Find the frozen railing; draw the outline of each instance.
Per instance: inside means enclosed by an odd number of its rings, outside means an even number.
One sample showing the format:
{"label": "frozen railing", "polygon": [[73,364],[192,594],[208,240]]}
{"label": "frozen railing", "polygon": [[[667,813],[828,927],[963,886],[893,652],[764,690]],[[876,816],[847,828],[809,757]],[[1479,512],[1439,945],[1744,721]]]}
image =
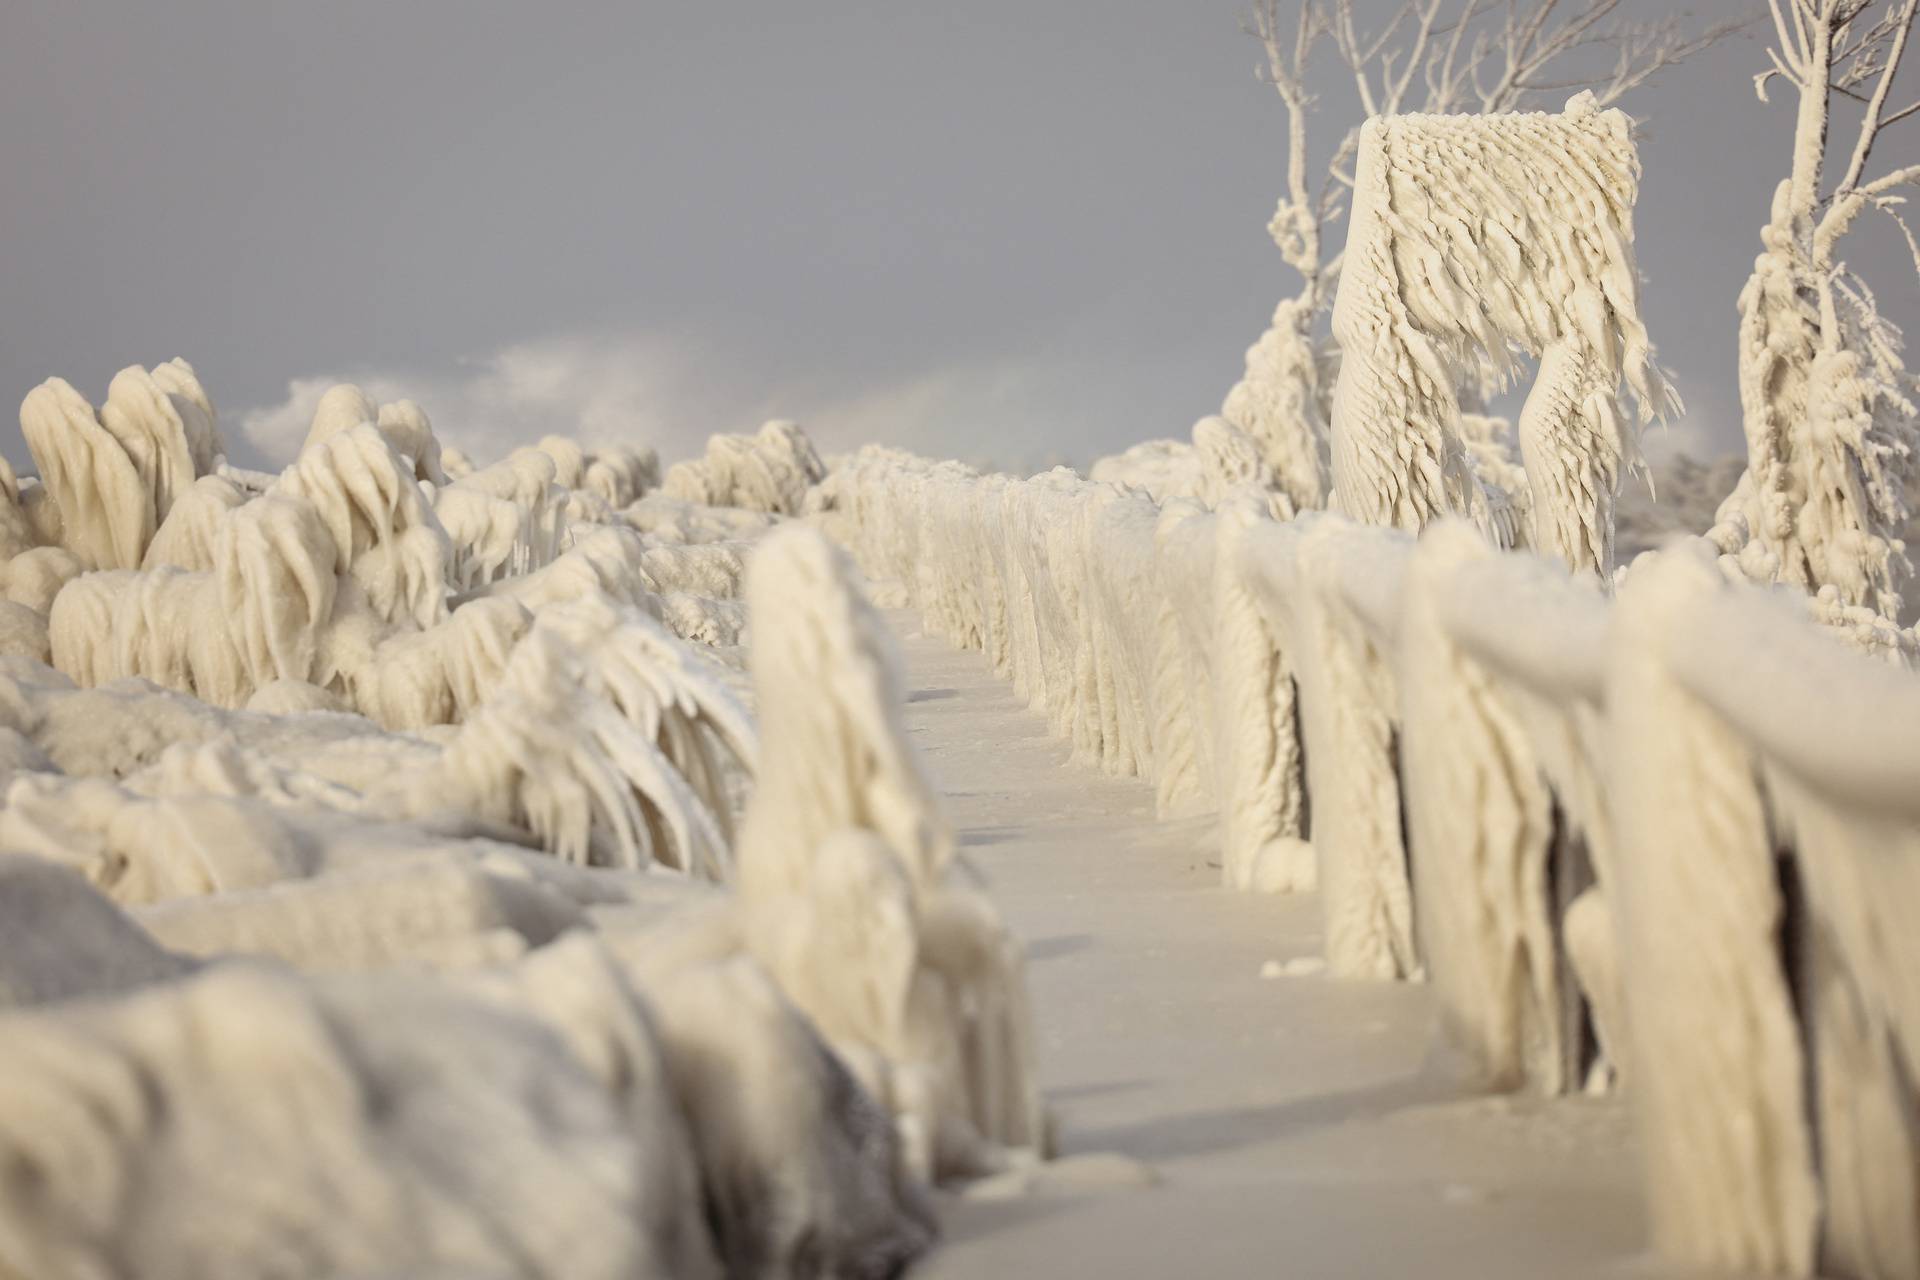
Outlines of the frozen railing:
{"label": "frozen railing", "polygon": [[1087,763],[1152,782],[1161,814],[1218,813],[1224,878],[1235,888],[1319,889],[1330,973],[1430,981],[1448,1034],[1496,1087],[1562,1092],[1622,1081],[1641,1124],[1654,1232],[1663,1253],[1686,1262],[1781,1272],[1875,1277],[1920,1275],[1920,929],[1920,679],[1836,644],[1787,599],[1727,583],[1698,544],[1682,544],[1634,568],[1616,601],[1536,557],[1494,551],[1467,526],[1441,523],[1419,539],[1321,514],[1277,523],[1256,500],[1166,504],[1062,471],[1017,481],[873,447],[845,460],[827,483],[829,518],[869,575],[920,611],[929,629],[983,653]]}
{"label": "frozen railing", "polygon": [[1605,774],[1616,837],[1614,894],[1636,1105],[1643,1119],[1656,1233],[1667,1252],[1728,1265],[1872,1277],[1920,1275],[1920,1137],[1914,1067],[1920,1063],[1920,936],[1912,920],[1920,895],[1920,680],[1848,653],[1796,619],[1780,597],[1721,589],[1706,562],[1672,554],[1640,575],[1618,602],[1608,654]]}

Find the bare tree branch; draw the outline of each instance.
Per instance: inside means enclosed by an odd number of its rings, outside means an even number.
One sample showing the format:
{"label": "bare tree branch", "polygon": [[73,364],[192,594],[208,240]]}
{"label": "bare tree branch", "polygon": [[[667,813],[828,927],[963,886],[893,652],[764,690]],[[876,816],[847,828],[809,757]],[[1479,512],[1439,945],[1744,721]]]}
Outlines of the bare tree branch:
{"label": "bare tree branch", "polygon": [[1837,189],[1838,194],[1852,190],[1860,180],[1873,145],[1882,127],[1882,113],[1895,76],[1900,65],[1920,0],[1907,0],[1897,8],[1890,4],[1884,21],[1875,26],[1876,37],[1888,47],[1880,59],[1883,69],[1860,127],[1855,148],[1847,169]]}

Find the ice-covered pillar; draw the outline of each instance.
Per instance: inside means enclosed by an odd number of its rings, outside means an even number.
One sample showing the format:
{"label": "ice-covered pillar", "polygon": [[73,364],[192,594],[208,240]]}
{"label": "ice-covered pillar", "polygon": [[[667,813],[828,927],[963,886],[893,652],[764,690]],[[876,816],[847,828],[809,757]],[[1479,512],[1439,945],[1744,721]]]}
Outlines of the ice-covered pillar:
{"label": "ice-covered pillar", "polygon": [[1458,389],[1463,383],[1505,380],[1512,346],[1542,361],[1541,376],[1522,416],[1520,434],[1530,493],[1530,545],[1579,571],[1609,577],[1612,565],[1612,506],[1622,471],[1636,462],[1634,434],[1624,427],[1617,398],[1622,380],[1633,391],[1642,419],[1666,411],[1670,395],[1639,318],[1631,219],[1639,169],[1626,115],[1597,109],[1584,93],[1558,114],[1378,117],[1362,129],[1349,234],[1332,320],[1343,355],[1331,413],[1333,505],[1358,521],[1416,530],[1446,514],[1475,518],[1491,538],[1498,535],[1487,493],[1493,482],[1477,471],[1460,437]]}

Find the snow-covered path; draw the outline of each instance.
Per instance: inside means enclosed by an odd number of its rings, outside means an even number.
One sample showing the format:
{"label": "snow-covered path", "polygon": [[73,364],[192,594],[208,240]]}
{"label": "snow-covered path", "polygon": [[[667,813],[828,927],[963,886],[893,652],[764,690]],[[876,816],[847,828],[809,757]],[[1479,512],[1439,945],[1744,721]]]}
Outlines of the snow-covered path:
{"label": "snow-covered path", "polygon": [[1152,1188],[943,1203],[946,1243],[916,1274],[931,1277],[1117,1276],[1512,1277],[1649,1274],[1628,1118],[1618,1101],[1472,1097],[1432,1054],[1432,1005],[1421,986],[1333,982],[1314,975],[1261,977],[1262,964],[1316,956],[1319,924],[1312,898],[1238,896],[1221,889],[1207,822],[1155,822],[1148,786],[1078,766],[978,655],[921,635],[913,614],[893,612],[909,673],[908,725],[998,906],[1027,943],[1043,1083],[1065,1154],[1114,1150],[1151,1163],[1160,1181]]}

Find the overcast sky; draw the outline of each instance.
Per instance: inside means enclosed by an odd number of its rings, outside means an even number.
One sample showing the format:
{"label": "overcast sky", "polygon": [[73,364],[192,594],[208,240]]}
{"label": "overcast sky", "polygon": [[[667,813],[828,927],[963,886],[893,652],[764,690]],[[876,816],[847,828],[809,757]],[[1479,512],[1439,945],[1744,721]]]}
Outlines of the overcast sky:
{"label": "overcast sky", "polygon": [[[199,369],[233,438],[245,422],[276,463],[297,443],[312,396],[340,377],[420,400],[444,438],[483,456],[550,430],[655,443],[670,458],[772,415],[800,417],[827,449],[876,438],[943,455],[1030,465],[1053,453],[1080,461],[1152,436],[1184,435],[1238,377],[1244,350],[1293,283],[1264,229],[1281,184],[1283,117],[1230,0],[1055,0],[535,3],[7,0],[0,26],[0,391],[9,405],[55,372],[98,401],[115,369],[183,355]],[[1789,150],[1790,99],[1759,106],[1750,86],[1765,49],[1756,37],[1723,45],[1623,103],[1647,125],[1638,235],[1652,334],[1693,412],[1673,438],[1708,453],[1738,444],[1733,308]],[[1904,323],[1920,320],[1920,291],[1889,228],[1874,224],[1852,249]],[[1337,78],[1327,76],[1317,162],[1354,116]],[[1879,152],[1882,164],[1920,158],[1920,118]],[[1708,19],[1746,11],[1744,0],[1710,0],[1695,10]],[[10,409],[0,447],[27,460]]]}

